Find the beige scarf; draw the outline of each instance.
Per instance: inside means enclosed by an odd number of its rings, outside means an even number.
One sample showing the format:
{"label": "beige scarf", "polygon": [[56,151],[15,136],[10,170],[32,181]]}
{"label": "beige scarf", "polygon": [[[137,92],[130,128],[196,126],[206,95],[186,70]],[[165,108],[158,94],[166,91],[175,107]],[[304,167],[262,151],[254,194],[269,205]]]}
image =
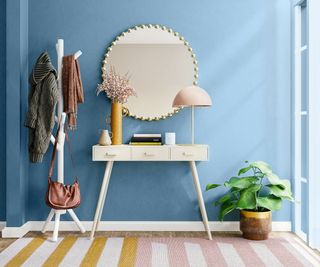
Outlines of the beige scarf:
{"label": "beige scarf", "polygon": [[76,130],[77,108],[77,103],[83,103],[84,101],[83,89],[82,84],[80,72],[80,67],[78,62],[75,58],[73,54],[69,56],[63,56],[62,80],[63,88],[64,108],[64,112],[66,112],[68,116],[68,128],[72,130]]}

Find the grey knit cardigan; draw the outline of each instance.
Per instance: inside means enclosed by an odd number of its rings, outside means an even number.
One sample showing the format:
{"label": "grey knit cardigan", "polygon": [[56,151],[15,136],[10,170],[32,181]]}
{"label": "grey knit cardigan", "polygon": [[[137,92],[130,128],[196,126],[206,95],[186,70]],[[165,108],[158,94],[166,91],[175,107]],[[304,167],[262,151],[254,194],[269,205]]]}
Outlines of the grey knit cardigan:
{"label": "grey knit cardigan", "polygon": [[52,64],[49,56],[46,51],[39,56],[31,74],[29,80],[31,86],[30,90],[28,103],[29,105],[26,119],[25,126],[29,128],[29,155],[30,161],[34,163],[41,162],[49,146],[51,133],[54,126],[54,121],[55,109],[58,99],[57,73]]}

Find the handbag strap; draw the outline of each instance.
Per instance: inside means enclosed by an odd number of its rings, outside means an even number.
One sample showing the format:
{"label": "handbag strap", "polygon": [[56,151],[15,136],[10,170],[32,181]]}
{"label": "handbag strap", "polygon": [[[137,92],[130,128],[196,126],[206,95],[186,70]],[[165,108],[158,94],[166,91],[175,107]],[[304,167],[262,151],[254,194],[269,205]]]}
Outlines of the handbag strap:
{"label": "handbag strap", "polygon": [[[54,164],[57,148],[59,136],[60,130],[60,121],[59,123],[55,137],[55,141],[54,145],[50,162],[49,172],[49,176],[47,177],[51,178],[53,173]],[[72,168],[76,182],[77,180],[79,179],[77,179],[75,162],[72,153],[71,146],[68,134],[68,132],[65,127],[65,135],[68,145],[68,150],[70,155]]]}

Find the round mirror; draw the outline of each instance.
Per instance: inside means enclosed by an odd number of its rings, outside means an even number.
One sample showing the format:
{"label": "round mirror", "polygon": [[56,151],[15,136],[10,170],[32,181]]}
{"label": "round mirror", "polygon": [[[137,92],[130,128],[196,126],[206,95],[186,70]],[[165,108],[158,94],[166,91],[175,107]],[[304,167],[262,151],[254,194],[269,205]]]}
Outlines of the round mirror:
{"label": "round mirror", "polygon": [[166,27],[157,25],[141,25],[130,29],[118,36],[108,49],[103,61],[102,74],[104,80],[113,66],[117,74],[122,75],[129,74],[130,80],[130,85],[135,89],[137,96],[130,97],[124,105],[124,110],[126,114],[137,119],[146,120],[155,120],[164,119],[179,111],[179,108],[172,108],[172,102],[176,94],[184,87],[197,84],[198,72],[197,62],[191,48],[181,35]]}

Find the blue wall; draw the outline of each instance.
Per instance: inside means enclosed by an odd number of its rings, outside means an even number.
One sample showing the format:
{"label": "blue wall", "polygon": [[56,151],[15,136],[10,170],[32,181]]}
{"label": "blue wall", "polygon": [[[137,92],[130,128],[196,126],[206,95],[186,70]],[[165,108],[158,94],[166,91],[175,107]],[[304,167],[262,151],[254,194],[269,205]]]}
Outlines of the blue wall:
{"label": "blue wall", "polygon": [[[67,55],[80,49],[84,52],[80,59],[85,95],[85,103],[79,107],[78,131],[70,134],[78,168],[82,193],[82,205],[76,210],[81,220],[92,220],[104,169],[104,163],[91,161],[91,146],[97,142],[100,129],[104,127],[104,118],[110,110],[110,105],[103,96],[96,97],[95,92],[96,85],[100,82],[100,70],[102,57],[110,42],[120,33],[128,28],[138,24],[150,23],[166,25],[181,33],[194,49],[199,63],[199,85],[207,90],[213,98],[214,104],[212,108],[196,110],[196,138],[198,143],[208,143],[211,149],[211,161],[198,164],[202,188],[209,182],[221,182],[227,177],[232,176],[245,160],[264,160],[270,163],[278,174],[290,179],[290,8],[289,1],[281,1],[231,0],[227,1],[207,0],[197,4],[193,1],[149,1],[145,0],[107,1],[102,0],[88,1],[65,0],[48,1],[34,0],[29,2],[29,48],[28,57],[30,70],[40,52],[47,49],[55,63],[55,43],[57,38],[65,38],[65,48]],[[133,163],[116,163],[109,187],[109,192],[102,220],[200,220],[196,198],[188,166],[184,163]],[[134,132],[155,132],[176,131],[178,142],[185,143],[190,140],[189,129],[189,111],[185,110],[169,119],[158,122],[142,122],[128,118],[124,119],[124,141],[127,141]],[[26,216],[26,220],[44,220],[49,210],[43,202],[45,191],[49,157],[48,153],[43,164],[29,166],[28,200]],[[217,197],[218,192],[205,193],[205,200],[210,220],[216,220],[217,210],[211,204],[212,200]],[[290,205],[286,203],[284,209],[274,214],[274,220],[290,220]],[[70,162],[66,153],[66,182],[71,182]],[[234,215],[228,218],[234,220],[238,218]]]}
{"label": "blue wall", "polygon": [[0,221],[5,221],[6,215],[5,217],[6,211],[6,178],[5,174],[6,172],[5,167],[6,163],[5,158],[6,153],[5,138],[6,109],[6,96],[5,92],[6,88],[6,60],[5,62],[6,54],[6,2],[1,0],[0,5],[0,133],[1,131],[0,138]]}

